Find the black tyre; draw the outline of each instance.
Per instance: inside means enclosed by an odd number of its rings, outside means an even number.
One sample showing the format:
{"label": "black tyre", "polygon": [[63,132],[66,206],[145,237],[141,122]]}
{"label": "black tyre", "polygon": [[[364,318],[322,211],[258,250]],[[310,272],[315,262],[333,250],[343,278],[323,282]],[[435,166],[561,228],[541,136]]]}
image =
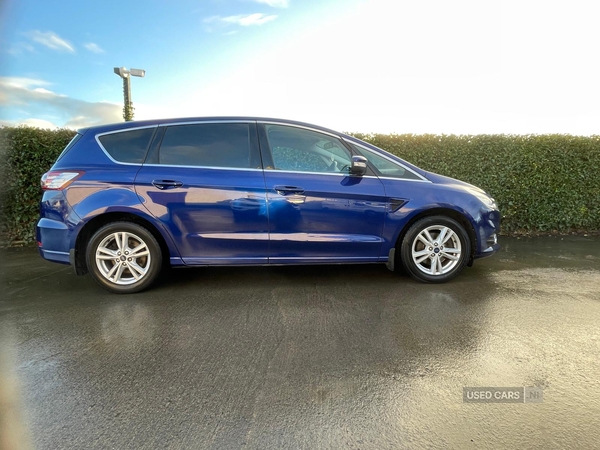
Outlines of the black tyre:
{"label": "black tyre", "polygon": [[156,279],[160,272],[162,264],[162,255],[160,247],[154,236],[145,228],[134,223],[122,221],[110,223],[100,228],[92,237],[87,246],[86,253],[86,261],[88,270],[98,284],[109,291],[122,294],[139,292],[149,287]]}
{"label": "black tyre", "polygon": [[414,278],[423,282],[436,283],[442,283],[450,280],[458,275],[465,267],[470,257],[471,243],[466,231],[456,220],[443,216],[432,216],[424,218],[413,224],[404,237],[400,250],[402,264],[407,272]]}

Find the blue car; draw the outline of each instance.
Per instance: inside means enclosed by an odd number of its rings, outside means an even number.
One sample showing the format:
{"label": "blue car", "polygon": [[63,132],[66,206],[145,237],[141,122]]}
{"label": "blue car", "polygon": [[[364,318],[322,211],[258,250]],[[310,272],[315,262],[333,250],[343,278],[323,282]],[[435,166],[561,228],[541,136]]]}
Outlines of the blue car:
{"label": "blue car", "polygon": [[276,119],[239,117],[231,118],[199,118],[141,121],[99,126],[80,130],[42,179],[43,195],[36,237],[42,258],[72,266],[78,275],[89,273],[103,287],[115,293],[134,293],[151,286],[165,265],[176,267],[219,265],[223,266],[364,263],[384,263],[391,270],[403,268],[414,278],[435,284],[452,279],[475,260],[497,252],[500,215],[494,199],[478,187],[426,171],[354,137],[310,124]]}

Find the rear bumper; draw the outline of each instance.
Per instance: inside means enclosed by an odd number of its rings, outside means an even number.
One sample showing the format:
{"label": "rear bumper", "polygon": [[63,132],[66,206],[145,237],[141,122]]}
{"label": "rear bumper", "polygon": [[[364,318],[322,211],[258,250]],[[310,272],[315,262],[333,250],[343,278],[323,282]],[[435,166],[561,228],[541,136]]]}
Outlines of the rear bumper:
{"label": "rear bumper", "polygon": [[39,248],[39,252],[42,257],[43,258],[50,261],[69,265],[71,264],[70,260],[69,253],[61,252],[56,251],[46,250],[42,248]]}
{"label": "rear bumper", "polygon": [[71,239],[72,230],[64,223],[56,220],[45,218],[41,218],[38,222],[36,229],[36,237],[38,244],[40,255],[45,259],[52,261],[66,264],[70,264],[69,257],[69,243]]}
{"label": "rear bumper", "polygon": [[69,257],[70,248],[74,246],[74,238],[77,228],[81,224],[81,219],[72,209],[66,200],[63,191],[45,191],[40,206],[40,219],[37,224],[36,229],[36,237],[40,254],[44,259],[55,262],[66,264],[70,264]]}

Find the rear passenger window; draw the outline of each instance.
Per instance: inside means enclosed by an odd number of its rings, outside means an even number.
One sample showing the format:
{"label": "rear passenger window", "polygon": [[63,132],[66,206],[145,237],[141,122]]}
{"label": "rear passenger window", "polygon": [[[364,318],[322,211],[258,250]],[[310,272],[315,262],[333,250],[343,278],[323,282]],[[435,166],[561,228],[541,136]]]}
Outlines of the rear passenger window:
{"label": "rear passenger window", "polygon": [[138,129],[129,131],[117,132],[103,135],[98,138],[104,148],[115,161],[129,163],[143,163],[151,139],[155,131],[155,127],[150,128]]}
{"label": "rear passenger window", "polygon": [[165,132],[159,151],[159,164],[227,168],[260,168],[260,157],[252,152],[251,137],[251,130],[249,124],[201,124],[170,126]]}

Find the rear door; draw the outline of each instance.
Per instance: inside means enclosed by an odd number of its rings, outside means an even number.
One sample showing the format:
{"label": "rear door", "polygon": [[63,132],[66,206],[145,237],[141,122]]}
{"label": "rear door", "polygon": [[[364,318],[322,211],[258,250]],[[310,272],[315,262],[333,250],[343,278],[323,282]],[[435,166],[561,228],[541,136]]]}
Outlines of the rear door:
{"label": "rear door", "polygon": [[382,232],[387,206],[384,186],[374,174],[362,176],[350,176],[349,169],[352,152],[334,135],[297,126],[272,123],[259,123],[260,143],[264,161],[268,204],[270,240],[269,262],[276,264],[292,263],[347,262],[374,262],[379,260],[382,238]]}
{"label": "rear door", "polygon": [[135,180],[136,190],[146,208],[165,225],[172,235],[184,262],[191,265],[204,264],[264,264],[268,262],[268,222],[265,187],[257,136],[256,123],[252,121],[221,121],[162,125],[147,158]]}

